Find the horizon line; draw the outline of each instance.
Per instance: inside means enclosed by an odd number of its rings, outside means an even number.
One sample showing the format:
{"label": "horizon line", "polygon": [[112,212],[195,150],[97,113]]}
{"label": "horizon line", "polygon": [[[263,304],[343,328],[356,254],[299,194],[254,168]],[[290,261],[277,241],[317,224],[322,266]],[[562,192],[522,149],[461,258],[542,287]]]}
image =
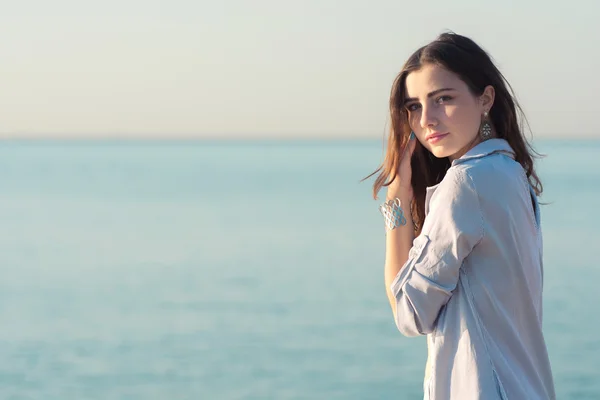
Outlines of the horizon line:
{"label": "horizon line", "polygon": [[[164,134],[120,134],[116,133],[110,134],[79,134],[75,135],[63,134],[30,134],[0,133],[0,141],[4,142],[9,141],[104,141],[138,142],[143,141],[151,142],[160,141],[211,142],[236,142],[275,141],[279,142],[292,141],[387,141],[387,133],[379,136],[353,135],[332,135],[320,136],[312,134],[299,135],[295,134],[285,135],[237,135],[233,134],[217,135]],[[528,141],[545,140],[600,140],[600,136],[592,135],[555,134],[535,135],[530,133],[524,135]]]}

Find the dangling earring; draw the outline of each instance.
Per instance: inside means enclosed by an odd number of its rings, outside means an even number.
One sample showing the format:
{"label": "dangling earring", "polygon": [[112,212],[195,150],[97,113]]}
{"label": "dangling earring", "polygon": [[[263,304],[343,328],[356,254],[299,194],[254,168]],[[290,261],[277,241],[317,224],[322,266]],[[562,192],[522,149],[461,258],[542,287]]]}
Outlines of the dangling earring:
{"label": "dangling earring", "polygon": [[480,128],[480,136],[482,141],[489,140],[492,136],[492,127],[488,119],[488,113],[486,110],[483,115],[483,119],[482,124]]}

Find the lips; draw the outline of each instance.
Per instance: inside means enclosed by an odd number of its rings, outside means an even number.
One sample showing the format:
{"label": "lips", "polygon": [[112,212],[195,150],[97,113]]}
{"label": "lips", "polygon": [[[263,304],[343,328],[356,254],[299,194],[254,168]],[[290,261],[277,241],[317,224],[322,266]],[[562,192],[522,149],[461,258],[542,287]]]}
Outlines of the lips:
{"label": "lips", "polygon": [[429,141],[431,143],[435,143],[439,141],[448,135],[448,133],[438,133],[434,134],[427,136],[427,141]]}

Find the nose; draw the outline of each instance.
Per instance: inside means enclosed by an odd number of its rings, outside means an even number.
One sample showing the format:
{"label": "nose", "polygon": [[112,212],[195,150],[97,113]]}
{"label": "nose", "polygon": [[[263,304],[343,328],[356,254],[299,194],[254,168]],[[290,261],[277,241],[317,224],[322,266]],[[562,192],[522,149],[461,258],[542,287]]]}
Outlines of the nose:
{"label": "nose", "polygon": [[420,123],[422,128],[432,127],[437,125],[438,123],[435,106],[425,105],[422,108]]}

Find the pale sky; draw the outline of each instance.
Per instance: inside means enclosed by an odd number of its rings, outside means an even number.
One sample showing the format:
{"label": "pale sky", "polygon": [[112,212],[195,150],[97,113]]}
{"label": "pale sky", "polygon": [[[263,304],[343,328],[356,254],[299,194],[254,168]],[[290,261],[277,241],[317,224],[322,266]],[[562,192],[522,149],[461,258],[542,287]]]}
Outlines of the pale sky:
{"label": "pale sky", "polygon": [[91,2],[80,0],[0,0],[0,137],[196,137],[225,138],[234,137],[381,138],[386,127],[389,93],[393,80],[409,54],[447,29],[471,37],[490,53],[515,90],[526,113],[535,136],[599,137],[600,96],[600,2],[594,0],[565,2],[456,0],[452,1],[405,1],[255,0],[249,1],[213,0],[107,0]]}

